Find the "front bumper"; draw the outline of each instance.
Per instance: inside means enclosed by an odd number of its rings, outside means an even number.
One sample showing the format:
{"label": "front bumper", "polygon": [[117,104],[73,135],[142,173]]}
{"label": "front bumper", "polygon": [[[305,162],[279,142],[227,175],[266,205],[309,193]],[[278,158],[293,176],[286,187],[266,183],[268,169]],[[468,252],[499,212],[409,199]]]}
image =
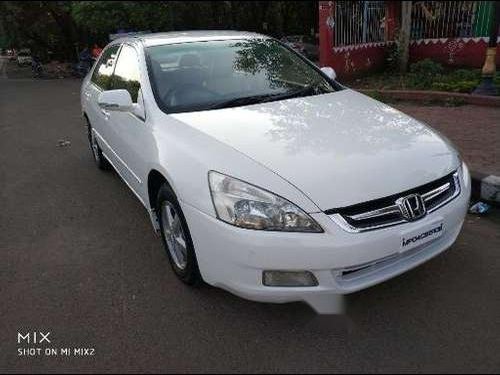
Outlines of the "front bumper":
{"label": "front bumper", "polygon": [[[320,313],[331,313],[337,311],[337,301],[335,295],[352,293],[379,283],[405,272],[427,261],[450,247],[458,236],[467,210],[470,196],[470,178],[465,167],[460,176],[462,189],[460,195],[451,202],[420,220],[391,227],[362,233],[350,233],[344,230],[324,213],[310,214],[324,228],[324,233],[292,233],[259,231],[238,228],[225,223],[183,202],[181,204],[189,226],[202,276],[207,283],[227,290],[241,297],[255,301],[281,303],[303,300]],[[311,271],[319,282],[315,287],[269,287],[262,284],[262,274],[263,270],[301,271]],[[443,223],[443,232],[440,237],[401,253],[401,238],[408,233],[415,233],[430,228]]]}

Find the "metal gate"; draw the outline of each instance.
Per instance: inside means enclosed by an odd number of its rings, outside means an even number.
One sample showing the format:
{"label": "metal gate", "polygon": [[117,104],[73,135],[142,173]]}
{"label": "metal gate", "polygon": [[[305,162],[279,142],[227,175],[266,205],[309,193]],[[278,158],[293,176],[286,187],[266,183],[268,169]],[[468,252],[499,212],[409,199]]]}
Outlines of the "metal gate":
{"label": "metal gate", "polygon": [[386,38],[385,27],[386,29],[385,17],[386,9],[384,1],[335,1],[335,13],[333,29],[335,46],[343,46],[379,42],[385,42]]}

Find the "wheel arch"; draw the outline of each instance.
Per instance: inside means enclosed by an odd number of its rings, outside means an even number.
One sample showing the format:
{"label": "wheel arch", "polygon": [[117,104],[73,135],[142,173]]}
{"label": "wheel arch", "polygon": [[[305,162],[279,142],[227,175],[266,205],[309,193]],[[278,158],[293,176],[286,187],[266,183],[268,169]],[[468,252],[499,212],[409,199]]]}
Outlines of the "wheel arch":
{"label": "wheel arch", "polygon": [[154,210],[156,209],[156,200],[158,192],[163,184],[167,184],[174,193],[175,195],[175,191],[165,173],[153,167],[148,173],[147,182],[148,202],[151,209]]}

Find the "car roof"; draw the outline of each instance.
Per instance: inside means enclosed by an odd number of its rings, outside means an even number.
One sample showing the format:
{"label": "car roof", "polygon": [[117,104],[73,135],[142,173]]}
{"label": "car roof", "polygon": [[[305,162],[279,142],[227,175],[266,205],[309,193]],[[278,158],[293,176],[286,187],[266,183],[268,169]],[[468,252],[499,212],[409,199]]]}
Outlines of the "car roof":
{"label": "car roof", "polygon": [[196,31],[182,31],[146,34],[139,34],[135,36],[129,36],[115,40],[113,43],[135,42],[140,41],[146,47],[159,45],[172,44],[207,41],[220,40],[256,39],[266,39],[270,37],[258,33],[238,31],[206,30],[198,30]]}

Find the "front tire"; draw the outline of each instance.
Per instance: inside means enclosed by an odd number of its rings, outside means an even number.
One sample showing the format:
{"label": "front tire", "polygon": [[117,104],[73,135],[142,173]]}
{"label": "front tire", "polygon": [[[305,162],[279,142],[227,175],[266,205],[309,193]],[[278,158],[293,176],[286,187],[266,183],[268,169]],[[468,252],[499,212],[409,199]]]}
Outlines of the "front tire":
{"label": "front tire", "polygon": [[186,284],[192,286],[202,284],[202,279],[199,270],[196,256],[193,244],[187,223],[179,203],[173,191],[167,184],[163,184],[158,193],[156,207],[158,215],[162,240],[172,268],[177,277]]}

